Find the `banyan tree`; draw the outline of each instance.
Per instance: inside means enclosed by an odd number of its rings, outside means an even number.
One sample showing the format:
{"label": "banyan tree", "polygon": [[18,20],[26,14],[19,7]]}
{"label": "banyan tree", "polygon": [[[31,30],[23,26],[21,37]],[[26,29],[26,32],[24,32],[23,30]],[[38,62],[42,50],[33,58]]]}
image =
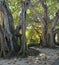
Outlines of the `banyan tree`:
{"label": "banyan tree", "polygon": [[[42,24],[42,29],[43,33],[42,34],[42,38],[41,36],[43,46],[47,46],[54,47],[55,46],[53,36],[53,32],[55,28],[57,21],[58,23],[59,17],[59,10],[55,13],[55,17],[51,20],[49,17],[48,12],[48,8],[46,3],[45,5],[46,1],[40,0],[37,2],[38,5],[39,3],[43,11],[43,17],[39,16],[37,12],[36,13],[38,16],[38,20],[40,20]],[[49,23],[50,23],[50,24],[49,25]]]}
{"label": "banyan tree", "polygon": [[0,34],[1,34],[0,39],[1,41],[0,43],[1,47],[0,48],[1,52],[0,50],[1,54],[4,54],[2,55],[6,56],[6,52],[4,51],[10,52],[11,51],[15,51],[18,45],[17,44],[16,37],[15,36],[15,32],[13,18],[11,12],[8,6],[5,1],[1,0],[3,1],[0,1]]}
{"label": "banyan tree", "polygon": [[[55,47],[54,41],[55,39],[55,34],[59,32],[52,33],[54,32],[54,30],[55,26],[59,18],[59,10],[56,12],[55,17],[51,20],[49,19],[47,5],[46,5],[44,0],[39,0],[35,3],[37,4],[41,4],[40,5],[43,11],[43,16],[40,16],[40,15],[35,8],[31,3],[30,0],[22,0],[22,11],[20,16],[20,20],[15,30],[14,24],[13,17],[9,8],[8,5],[5,0],[0,0],[0,57],[3,53],[4,58],[5,57],[9,55],[13,52],[15,52],[20,51],[18,52],[23,54],[23,55],[27,53],[28,49],[28,47],[26,43],[26,33],[25,35],[26,31],[26,15],[27,9],[31,9],[34,13],[38,21],[40,22],[42,26],[42,30],[41,43],[42,46],[46,46]],[[19,51],[18,41],[18,37],[21,41],[20,45],[20,49]],[[22,30],[22,34],[19,33],[20,30]]]}
{"label": "banyan tree", "polygon": [[50,19],[48,12],[48,7],[46,3],[46,0],[37,0],[36,3],[39,7],[40,6],[43,12],[43,15],[40,15],[38,11],[36,9],[32,4],[30,4],[30,8],[34,13],[38,21],[41,23],[42,27],[42,32],[41,41],[41,45],[45,47],[47,46],[48,47],[55,47],[55,45],[54,40],[55,42],[54,38],[53,34],[54,36],[53,32],[55,29],[55,27],[59,19],[59,10],[55,13],[55,17],[52,19]]}
{"label": "banyan tree", "polygon": [[[13,17],[9,8],[8,5],[5,0],[1,0],[3,1],[0,1],[0,56],[3,55],[5,57],[7,57],[13,54],[15,52],[16,54],[18,50],[20,49],[19,53],[18,54],[22,53],[24,56],[27,52],[28,48],[26,42],[26,34],[25,36],[26,28],[26,22],[25,24],[26,20],[26,12],[29,6],[29,1],[25,1],[27,2],[23,1],[22,5],[22,9],[20,21],[17,26],[15,30],[14,25]],[[21,43],[20,42],[20,47],[19,49],[18,43],[18,37],[20,39]],[[22,34],[19,33],[20,30],[22,30]]]}

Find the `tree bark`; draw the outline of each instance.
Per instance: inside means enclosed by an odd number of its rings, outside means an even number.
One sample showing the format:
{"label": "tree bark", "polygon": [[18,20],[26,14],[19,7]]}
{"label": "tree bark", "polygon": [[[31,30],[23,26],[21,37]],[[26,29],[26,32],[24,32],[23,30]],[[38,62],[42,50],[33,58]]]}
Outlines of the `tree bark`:
{"label": "tree bark", "polygon": [[[58,17],[59,17],[59,11],[56,12],[56,16],[51,20],[50,20],[48,15],[47,5],[46,4],[45,1],[41,0],[38,1],[37,4],[40,4],[41,7],[43,11],[44,14],[43,14],[43,17],[42,16],[40,16],[40,14],[37,11],[32,4],[30,4],[30,7],[33,10],[34,13],[37,17],[38,20],[42,24],[42,37],[41,37],[41,41],[43,46],[49,46],[52,47],[53,46],[54,48],[53,33],[52,32],[54,29],[57,22],[58,21]],[[50,26],[48,25],[49,24],[48,21],[52,21],[52,22]],[[49,40],[50,40],[50,41]],[[48,42],[49,41],[49,42]]]}
{"label": "tree bark", "polygon": [[2,33],[3,37],[2,35],[3,39],[3,42],[1,47],[5,50],[4,51],[3,53],[7,51],[4,49],[4,45],[7,45],[5,47],[7,48],[8,52],[8,53],[12,51],[16,51],[17,48],[18,50],[18,45],[16,35],[15,37],[15,32],[13,18],[11,12],[8,6],[5,1],[4,1],[0,3],[0,10],[2,13],[2,26],[1,24],[3,31],[3,35]]}
{"label": "tree bark", "polygon": [[[25,56],[27,55],[28,47],[26,43],[26,12],[29,6],[29,1],[26,1],[22,3],[22,11],[21,15],[22,27],[21,25],[22,32],[21,41],[20,46],[21,44],[20,51],[19,53],[22,53],[24,57]],[[19,30],[19,27],[18,28]]]}

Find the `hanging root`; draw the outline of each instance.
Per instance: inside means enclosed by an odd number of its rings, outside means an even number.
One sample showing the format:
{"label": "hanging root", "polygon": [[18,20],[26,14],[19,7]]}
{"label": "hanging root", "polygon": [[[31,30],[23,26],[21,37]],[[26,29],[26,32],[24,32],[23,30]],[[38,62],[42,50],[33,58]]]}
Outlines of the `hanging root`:
{"label": "hanging root", "polygon": [[0,56],[3,54],[4,57],[6,57],[5,49],[5,45],[4,42],[5,44],[4,39],[4,34],[3,29],[0,24]]}

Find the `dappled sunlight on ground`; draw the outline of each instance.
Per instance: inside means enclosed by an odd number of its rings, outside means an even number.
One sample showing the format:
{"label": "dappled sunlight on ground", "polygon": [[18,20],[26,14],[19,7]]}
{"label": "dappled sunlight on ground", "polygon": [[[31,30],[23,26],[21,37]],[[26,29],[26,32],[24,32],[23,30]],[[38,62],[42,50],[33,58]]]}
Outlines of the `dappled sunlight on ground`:
{"label": "dappled sunlight on ground", "polygon": [[[33,49],[38,51],[35,52],[39,51],[36,56],[34,55],[30,55],[26,58],[20,58],[6,59],[0,59],[0,65],[52,65],[55,60],[59,57],[59,49],[56,48],[56,49],[42,48],[31,47],[32,49],[33,50]],[[33,52],[34,52],[35,51],[33,51]]]}

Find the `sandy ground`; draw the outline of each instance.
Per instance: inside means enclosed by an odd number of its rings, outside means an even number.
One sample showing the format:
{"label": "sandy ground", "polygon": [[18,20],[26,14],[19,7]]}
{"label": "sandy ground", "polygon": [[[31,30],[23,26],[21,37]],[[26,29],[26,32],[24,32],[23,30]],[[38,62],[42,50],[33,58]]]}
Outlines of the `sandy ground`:
{"label": "sandy ground", "polygon": [[0,65],[52,65],[54,63],[52,62],[56,62],[55,61],[59,56],[59,49],[55,49],[43,48],[36,48],[32,47],[32,48],[37,50],[41,52],[36,56],[29,56],[26,58],[20,58],[6,59],[0,59]]}

